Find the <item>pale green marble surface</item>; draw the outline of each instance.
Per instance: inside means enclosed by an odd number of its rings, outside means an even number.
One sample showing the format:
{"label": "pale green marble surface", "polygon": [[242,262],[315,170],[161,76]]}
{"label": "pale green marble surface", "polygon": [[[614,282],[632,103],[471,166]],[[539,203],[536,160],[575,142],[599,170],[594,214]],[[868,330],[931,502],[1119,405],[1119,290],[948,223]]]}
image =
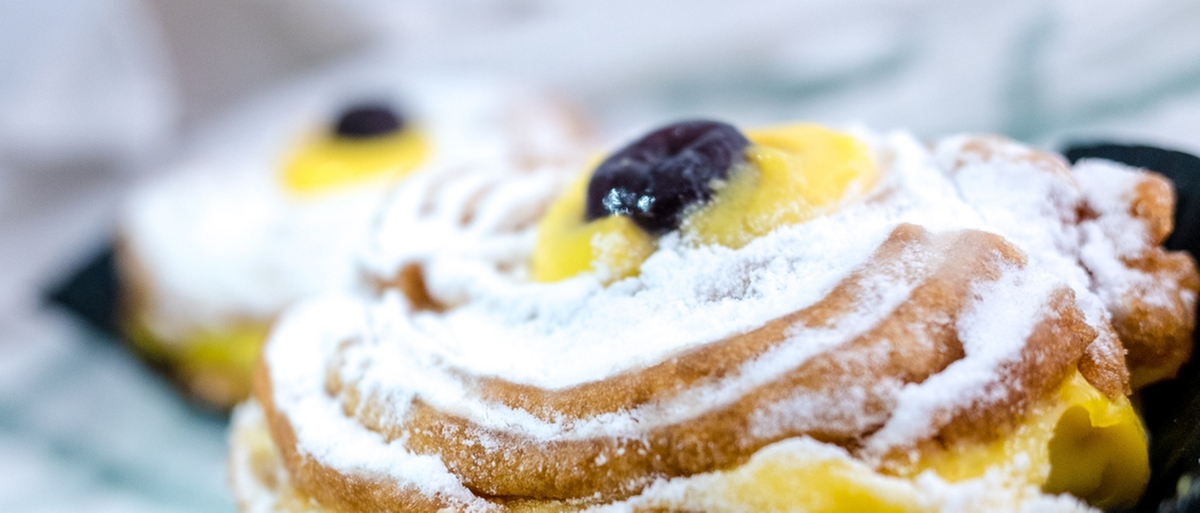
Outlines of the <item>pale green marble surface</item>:
{"label": "pale green marble surface", "polygon": [[182,402],[161,378],[142,366],[123,346],[57,312],[42,312],[24,327],[7,326],[0,350],[0,512],[194,512],[233,511],[233,502],[224,482],[225,419],[197,411]]}

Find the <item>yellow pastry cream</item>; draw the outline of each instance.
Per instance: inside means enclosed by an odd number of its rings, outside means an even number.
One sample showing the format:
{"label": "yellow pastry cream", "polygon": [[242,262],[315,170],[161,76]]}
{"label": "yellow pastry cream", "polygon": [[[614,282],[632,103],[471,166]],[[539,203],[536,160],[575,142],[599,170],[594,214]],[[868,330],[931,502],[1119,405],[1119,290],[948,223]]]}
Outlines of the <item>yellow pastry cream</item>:
{"label": "yellow pastry cream", "polygon": [[953,448],[925,456],[918,468],[931,469],[947,480],[957,481],[981,476],[991,468],[1011,472],[1050,493],[1070,493],[1100,508],[1133,506],[1149,481],[1149,467],[1146,435],[1129,398],[1110,399],[1091,385],[1076,371],[1052,396],[1006,436],[986,444]]}
{"label": "yellow pastry cream", "polygon": [[1127,507],[1135,504],[1149,479],[1146,439],[1140,423],[1128,399],[1109,400],[1077,372],[1007,436],[991,442],[930,453],[907,475],[896,476],[882,473],[840,451],[814,443],[786,442],[762,449],[745,464],[704,478],[701,486],[692,487],[696,505],[735,505],[748,511],[800,511],[816,513],[851,511],[920,512],[934,508],[913,478],[921,472],[933,472],[946,481],[953,483],[982,477],[990,471],[1003,482],[1038,486],[1047,493],[1070,493],[1101,509]]}
{"label": "yellow pastry cream", "polygon": [[269,323],[246,321],[216,330],[195,330],[178,342],[169,344],[161,342],[141,323],[135,321],[129,323],[124,331],[131,343],[148,361],[167,368],[187,389],[189,395],[198,399],[206,405],[217,408],[225,408],[247,397],[250,392],[250,377],[262,346],[269,332]]}
{"label": "yellow pastry cream", "polygon": [[[976,486],[999,486],[1018,490],[1023,483],[1050,493],[1070,493],[1099,508],[1119,508],[1135,504],[1149,477],[1145,435],[1128,399],[1110,400],[1076,372],[1006,436],[993,442],[929,453],[911,472],[903,475],[885,474],[848,455],[844,450],[805,438],[787,440],[762,448],[741,466],[684,479],[682,493],[667,493],[672,499],[660,509],[652,498],[648,504],[636,503],[635,511],[781,511],[815,513],[860,512],[914,513],[940,509],[917,474],[931,471],[949,483],[963,483],[990,473],[999,480],[978,482]],[[311,500],[276,475],[282,472],[278,451],[261,421],[238,429],[236,419],[234,433],[242,457],[250,460],[245,469],[239,469],[276,493],[277,511],[333,511],[313,507]],[[529,501],[507,502],[510,511],[536,513],[578,511],[580,506],[553,501]],[[990,499],[1011,506],[1013,496],[1000,493]],[[983,490],[971,488],[972,499],[979,508]]]}
{"label": "yellow pastry cream", "polygon": [[[848,134],[815,125],[797,124],[764,129],[746,133],[749,142],[724,179],[712,181],[712,200],[685,207],[679,228],[683,236],[699,243],[715,243],[736,248],[779,227],[803,222],[833,210],[844,201],[870,188],[877,179],[877,172],[869,148],[860,140]],[[539,228],[539,235],[532,261],[532,272],[535,280],[547,282],[568,278],[584,272],[597,272],[607,281],[637,275],[640,264],[656,249],[656,238],[639,227],[626,215],[611,215],[590,221],[585,220],[584,207],[593,173],[585,173],[548,211]]]}
{"label": "yellow pastry cream", "polygon": [[617,279],[637,275],[640,264],[656,249],[656,239],[643,231],[626,216],[610,216],[589,222],[583,221],[584,202],[590,173],[574,183],[549,209],[540,224],[537,243],[532,259],[532,272],[535,280],[546,282],[557,281],[588,271],[602,271],[608,279]]}
{"label": "yellow pastry cream", "polygon": [[[726,174],[718,178],[694,177],[691,184],[707,182],[711,195],[684,190],[700,200],[677,208],[678,222],[639,221],[635,217],[652,209],[642,207],[657,200],[651,193],[656,184],[634,183],[635,194],[618,190],[612,183],[637,181],[626,177],[595,190],[596,174],[621,166],[636,168],[647,152],[664,154],[653,138],[662,132],[685,138],[694,145],[707,144],[703,137],[664,128],[622,150],[572,184],[550,209],[541,223],[531,265],[534,280],[548,282],[592,272],[605,282],[638,275],[641,263],[655,251],[659,234],[677,229],[684,241],[738,248],[779,227],[800,223],[830,212],[870,189],[879,177],[869,146],[852,135],[815,125],[798,124],[747,132],[742,146],[731,144],[735,155]],[[1112,399],[1095,389],[1077,371],[1007,434],[993,441],[922,451],[915,464],[897,476],[878,471],[861,462],[845,458],[794,458],[794,454],[771,452],[757,455],[743,466],[721,472],[704,494],[765,511],[924,511],[913,477],[931,471],[948,482],[959,482],[999,472],[1011,480],[1039,487],[1048,493],[1069,493],[1102,508],[1134,505],[1149,480],[1146,436],[1128,397]],[[702,149],[678,168],[694,174],[694,167],[720,163],[721,153]],[[602,204],[611,214],[588,219],[589,201]],[[669,147],[668,158],[690,151]],[[641,154],[634,150],[642,146],[651,147]]]}
{"label": "yellow pastry cream", "polygon": [[363,183],[376,179],[402,176],[415,169],[426,159],[429,145],[419,130],[406,126],[389,108],[378,106],[361,106],[349,110],[344,114],[335,129],[314,137],[299,148],[284,167],[282,179],[287,190],[303,194],[318,193]]}

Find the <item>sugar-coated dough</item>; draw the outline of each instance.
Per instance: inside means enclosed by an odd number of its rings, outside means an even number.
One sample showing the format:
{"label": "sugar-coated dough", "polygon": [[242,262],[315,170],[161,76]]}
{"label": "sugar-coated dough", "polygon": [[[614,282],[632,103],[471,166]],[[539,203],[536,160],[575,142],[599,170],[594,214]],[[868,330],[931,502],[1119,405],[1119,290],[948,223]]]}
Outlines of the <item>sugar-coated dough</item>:
{"label": "sugar-coated dough", "polygon": [[[543,207],[564,181],[552,170],[502,178],[486,167],[402,185],[396,198],[426,198],[421,207],[404,200],[388,204],[365,259],[376,274],[414,285],[373,299],[338,294],[306,302],[285,315],[265,349],[255,388],[263,419],[292,487],[317,506],[365,511],[522,509],[529,506],[722,509],[721,482],[781,454],[837,459],[890,475],[904,475],[929,451],[1002,438],[1078,371],[1091,386],[1116,402],[1131,391],[1125,353],[1164,355],[1138,364],[1169,376],[1186,356],[1171,334],[1191,332],[1198,280],[1193,262],[1159,248],[1173,199],[1157,175],[1109,163],[1085,162],[1072,168],[1056,157],[998,138],[957,136],[927,147],[904,133],[857,132],[875,151],[883,178],[871,193],[826,216],[776,230],[736,250],[665,236],[638,276],[606,285],[590,274],[551,284],[530,282],[526,263],[535,230],[529,206]],[[999,509],[1085,509],[1072,499],[1048,497],[1024,485],[997,485],[984,478],[949,484],[925,473],[902,481],[936,509],[955,511],[967,493],[995,492]],[[437,248],[424,247],[420,230],[441,234]],[[1152,333],[1130,333],[1129,323],[1158,325]],[[1171,350],[1144,350],[1157,343]]]}

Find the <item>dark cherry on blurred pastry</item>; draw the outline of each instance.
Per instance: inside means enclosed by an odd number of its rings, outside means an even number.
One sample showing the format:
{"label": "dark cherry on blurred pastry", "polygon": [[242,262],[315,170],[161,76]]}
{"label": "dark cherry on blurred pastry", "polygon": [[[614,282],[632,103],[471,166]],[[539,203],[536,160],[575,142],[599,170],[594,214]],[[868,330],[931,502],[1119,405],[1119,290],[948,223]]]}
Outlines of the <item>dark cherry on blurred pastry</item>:
{"label": "dark cherry on blurred pastry", "polygon": [[285,166],[281,175],[285,188],[299,195],[310,197],[332,190],[350,187],[360,187],[368,183],[398,178],[416,169],[424,162],[429,150],[425,135],[398,110],[382,101],[367,101],[349,104],[329,125],[299,146]]}
{"label": "dark cherry on blurred pastry", "polygon": [[340,117],[335,128],[335,133],[338,137],[347,138],[368,138],[393,133],[403,128],[404,121],[391,106],[380,103],[367,103],[353,106],[346,110]]}
{"label": "dark cherry on blurred pastry", "polygon": [[595,171],[587,189],[586,220],[590,221],[611,215],[627,215],[640,227],[650,234],[660,234],[679,228],[685,208],[711,200],[715,183],[727,178],[731,167],[744,159],[744,152],[750,141],[739,131],[729,124],[704,120],[691,120],[672,124],[656,130],[608,157]]}

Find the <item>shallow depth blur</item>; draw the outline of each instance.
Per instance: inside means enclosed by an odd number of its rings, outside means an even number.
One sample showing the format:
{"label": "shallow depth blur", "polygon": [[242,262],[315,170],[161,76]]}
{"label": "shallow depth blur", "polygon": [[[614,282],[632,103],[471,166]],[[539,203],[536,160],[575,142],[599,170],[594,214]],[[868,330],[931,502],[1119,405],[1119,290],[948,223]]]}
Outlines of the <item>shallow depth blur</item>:
{"label": "shallow depth blur", "polygon": [[1053,149],[1069,139],[1118,138],[1200,152],[1200,4],[1192,0],[1148,0],[1099,8],[1089,0],[1032,1],[934,0],[763,1],[545,0],[264,0],[253,2],[234,0],[7,0],[0,3],[0,511],[233,511],[224,483],[224,419],[198,412],[181,401],[161,378],[144,368],[118,344],[61,311],[44,306],[42,294],[109,240],[120,196],[138,178],[158,172],[196,133],[249,98],[348,59],[372,58],[401,69],[465,71],[510,75],[556,87],[592,110],[611,142],[679,116],[714,116],[745,124],[795,119],[864,124],[880,130],[906,128],[926,137],[966,131],[996,132]]}

